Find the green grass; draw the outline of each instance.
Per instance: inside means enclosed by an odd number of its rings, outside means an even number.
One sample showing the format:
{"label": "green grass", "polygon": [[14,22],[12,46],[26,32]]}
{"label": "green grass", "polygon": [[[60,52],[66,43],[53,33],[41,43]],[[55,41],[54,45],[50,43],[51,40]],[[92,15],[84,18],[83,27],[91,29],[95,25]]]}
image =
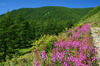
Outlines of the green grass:
{"label": "green grass", "polygon": [[96,13],[96,14],[92,16],[85,20],[87,22],[95,22],[99,20],[100,20],[99,17],[99,13]]}
{"label": "green grass", "polygon": [[84,21],[82,22],[85,23],[90,23],[92,27],[100,27],[100,20],[99,16],[100,16],[99,14],[100,12],[99,12],[95,14]]}
{"label": "green grass", "polygon": [[19,49],[19,53],[21,54],[24,54],[30,51],[31,51],[32,48],[25,48],[23,49]]}
{"label": "green grass", "polygon": [[[27,47],[29,48],[17,49],[19,52],[19,54],[23,55],[31,52],[32,51],[32,47]],[[37,40],[32,40],[33,43],[30,45],[34,46],[35,45],[35,41]]]}

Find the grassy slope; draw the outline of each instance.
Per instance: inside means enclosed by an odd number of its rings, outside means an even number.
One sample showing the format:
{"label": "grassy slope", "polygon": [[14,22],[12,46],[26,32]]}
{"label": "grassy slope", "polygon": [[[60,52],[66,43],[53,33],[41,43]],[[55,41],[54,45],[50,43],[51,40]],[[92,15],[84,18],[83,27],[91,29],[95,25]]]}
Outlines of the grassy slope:
{"label": "grassy slope", "polygon": [[95,26],[100,27],[100,15],[99,14],[100,12],[97,13],[93,15],[87,19],[82,22],[84,23],[88,23],[92,25],[90,26]]}
{"label": "grassy slope", "polygon": [[100,5],[96,7],[95,8],[88,12],[88,14],[81,18],[82,19],[78,22],[81,22],[87,19],[100,11]]}

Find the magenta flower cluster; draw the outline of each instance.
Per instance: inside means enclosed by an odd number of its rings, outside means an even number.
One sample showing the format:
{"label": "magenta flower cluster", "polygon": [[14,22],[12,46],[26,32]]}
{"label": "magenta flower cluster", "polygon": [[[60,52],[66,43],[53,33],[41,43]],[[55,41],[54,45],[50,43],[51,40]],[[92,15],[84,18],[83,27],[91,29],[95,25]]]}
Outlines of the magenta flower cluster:
{"label": "magenta flower cluster", "polygon": [[46,52],[44,50],[42,53],[42,58],[40,58],[44,60],[42,61],[44,61],[48,60],[46,58]]}
{"label": "magenta flower cluster", "polygon": [[[59,65],[62,66],[73,66],[71,65],[78,66],[92,66],[94,64],[95,66],[96,59],[100,60],[99,58],[95,57],[96,56],[96,52],[94,48],[92,43],[90,43],[90,39],[91,41],[93,40],[90,35],[89,33],[91,30],[90,31],[90,26],[88,24],[84,24],[81,28],[78,27],[74,28],[74,30],[69,30],[67,33],[71,32],[72,33],[67,40],[63,40],[62,37],[60,41],[58,41],[54,42],[54,48],[52,48],[56,50],[53,50],[51,57],[51,60],[48,61],[50,61],[48,65],[51,66],[55,66],[55,61],[58,62]],[[46,53],[44,50],[42,53],[42,57],[41,59],[45,61],[47,60]],[[84,36],[84,35],[89,35],[85,37]],[[76,30],[77,29],[77,32],[73,31]]]}
{"label": "magenta flower cluster", "polygon": [[37,66],[42,66],[38,63],[40,62],[35,60],[34,65]]}

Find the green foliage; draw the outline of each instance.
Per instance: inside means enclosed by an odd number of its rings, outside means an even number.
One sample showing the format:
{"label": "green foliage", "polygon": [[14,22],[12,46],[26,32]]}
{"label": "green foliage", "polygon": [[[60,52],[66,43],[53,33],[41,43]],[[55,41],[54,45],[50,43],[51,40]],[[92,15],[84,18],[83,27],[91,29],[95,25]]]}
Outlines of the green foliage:
{"label": "green foliage", "polygon": [[52,50],[54,43],[53,37],[51,36],[52,37],[48,38],[49,39],[45,41],[46,49],[46,51],[47,53]]}
{"label": "green foliage", "polygon": [[14,52],[10,50],[13,48],[10,49],[8,46],[10,46],[14,45],[10,42],[12,39],[10,35],[12,34],[11,29],[8,28],[13,24],[13,20],[12,20],[9,10],[4,17],[2,19],[0,23],[0,38],[1,36],[0,41],[0,46],[1,44],[0,48],[1,52],[4,52],[3,57],[0,59],[4,59],[6,62],[5,58],[9,51],[10,52]]}
{"label": "green foliage", "polygon": [[35,27],[35,39],[38,39],[41,35],[41,31],[40,33],[41,29],[40,23],[36,22]]}
{"label": "green foliage", "polygon": [[72,27],[74,25],[74,21],[70,20],[67,22],[67,26],[66,26],[68,29]]}
{"label": "green foliage", "polygon": [[100,18],[100,11],[99,13],[99,20]]}
{"label": "green foliage", "polygon": [[88,18],[84,21],[83,22],[84,24],[88,23],[91,27],[94,26],[92,27],[96,26],[94,27],[100,27],[100,21],[99,14],[100,12],[97,13]]}
{"label": "green foliage", "polygon": [[29,23],[30,27],[29,31],[30,29],[30,37],[31,39],[35,39],[35,23],[38,21],[33,20],[35,21],[30,21]]}
{"label": "green foliage", "polygon": [[25,23],[24,18],[20,13],[16,18],[17,19],[12,19],[10,12],[7,12],[5,16],[1,19],[0,24],[1,24],[0,27],[0,46],[1,44],[0,49],[0,53],[4,52],[5,53],[1,56],[3,57],[0,57],[0,61],[3,59],[6,61],[5,59],[6,55],[10,56],[10,59],[15,52],[18,53],[18,49],[17,51],[16,48],[20,48],[25,47],[28,45],[31,45],[27,42],[30,41],[30,36],[28,36],[30,32],[29,31],[29,22],[26,21]]}
{"label": "green foliage", "polygon": [[0,66],[4,66],[5,62],[1,62],[3,63],[0,63]]}
{"label": "green foliage", "polygon": [[68,31],[67,35],[69,38],[71,34],[72,37],[72,33],[70,32],[69,32]]}

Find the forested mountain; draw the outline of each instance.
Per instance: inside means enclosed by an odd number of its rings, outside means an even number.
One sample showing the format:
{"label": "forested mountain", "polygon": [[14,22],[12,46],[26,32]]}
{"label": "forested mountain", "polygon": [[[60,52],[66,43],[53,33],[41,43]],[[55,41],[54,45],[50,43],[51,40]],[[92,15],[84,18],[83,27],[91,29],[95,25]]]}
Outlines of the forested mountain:
{"label": "forested mountain", "polygon": [[[26,20],[30,20],[28,21],[33,20],[39,20],[37,21],[43,20],[47,20],[49,18],[57,19],[58,21],[65,20],[63,21],[68,20],[73,20],[75,22],[79,21],[82,17],[86,15],[89,11],[93,9],[94,8],[70,8],[55,6],[45,6],[47,7],[33,8],[23,8],[16,10],[11,11],[13,18],[14,18],[19,14],[17,13],[22,13],[25,19]],[[0,19],[3,15],[4,16],[4,14],[0,16]]]}

